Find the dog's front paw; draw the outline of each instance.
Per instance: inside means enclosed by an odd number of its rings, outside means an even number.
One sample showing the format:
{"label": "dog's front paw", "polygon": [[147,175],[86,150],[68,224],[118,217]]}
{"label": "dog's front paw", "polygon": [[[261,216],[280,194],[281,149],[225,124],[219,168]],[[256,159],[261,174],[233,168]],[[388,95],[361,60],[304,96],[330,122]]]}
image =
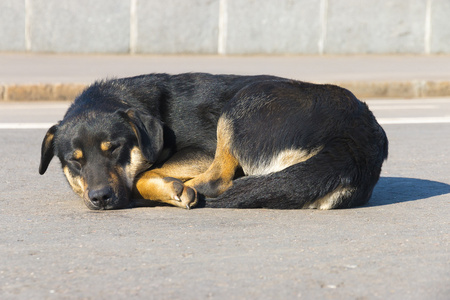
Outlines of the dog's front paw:
{"label": "dog's front paw", "polygon": [[184,185],[182,181],[178,179],[170,177],[167,177],[163,179],[169,186],[171,197],[174,201],[171,203],[177,206],[184,208],[189,209],[196,206],[198,202],[197,191],[193,188]]}

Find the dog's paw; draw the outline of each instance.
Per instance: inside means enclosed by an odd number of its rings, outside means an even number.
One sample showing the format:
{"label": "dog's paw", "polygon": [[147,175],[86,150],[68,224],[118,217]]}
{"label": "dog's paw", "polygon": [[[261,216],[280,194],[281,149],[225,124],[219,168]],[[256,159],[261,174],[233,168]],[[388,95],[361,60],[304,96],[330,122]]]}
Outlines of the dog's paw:
{"label": "dog's paw", "polygon": [[197,191],[193,188],[184,185],[182,181],[178,179],[170,177],[167,177],[163,179],[169,186],[171,198],[173,200],[171,203],[177,206],[184,208],[189,209],[196,206],[198,202]]}

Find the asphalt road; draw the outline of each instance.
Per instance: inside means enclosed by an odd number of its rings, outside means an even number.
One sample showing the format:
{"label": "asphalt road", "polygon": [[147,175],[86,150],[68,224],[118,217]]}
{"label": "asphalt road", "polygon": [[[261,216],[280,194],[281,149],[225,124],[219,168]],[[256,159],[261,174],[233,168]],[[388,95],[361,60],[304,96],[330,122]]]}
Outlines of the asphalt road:
{"label": "asphalt road", "polygon": [[372,198],[367,206],[353,209],[325,211],[309,210],[276,210],[194,209],[189,211],[171,207],[147,207],[105,212],[89,211],[66,183],[57,161],[53,160],[45,176],[38,175],[40,145],[47,126],[61,118],[66,108],[67,103],[0,103],[0,299],[109,299],[125,298],[166,299],[450,299],[449,209],[450,197],[450,167],[448,155],[450,147],[450,99],[370,100],[369,104],[387,132],[390,142],[390,154]]}

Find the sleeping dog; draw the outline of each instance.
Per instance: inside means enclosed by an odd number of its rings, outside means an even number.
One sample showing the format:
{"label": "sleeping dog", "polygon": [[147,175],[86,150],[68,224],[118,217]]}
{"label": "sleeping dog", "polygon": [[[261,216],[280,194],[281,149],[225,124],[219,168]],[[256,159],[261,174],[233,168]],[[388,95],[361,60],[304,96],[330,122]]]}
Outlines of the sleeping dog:
{"label": "sleeping dog", "polygon": [[388,141],[385,133],[367,106],[346,89],[332,85],[319,85],[270,76],[215,75],[200,73],[174,75],[154,74],[96,82],[87,88],[75,99],[62,120],[49,129],[43,141],[39,171],[43,175],[53,157],[57,155],[70,185],[90,209],[118,209],[132,206],[136,199],[148,199],[186,208],[198,206],[229,208],[273,208],[277,209],[308,208],[326,209],[354,207],[365,204],[369,199],[380,175],[382,164],[388,154]]}

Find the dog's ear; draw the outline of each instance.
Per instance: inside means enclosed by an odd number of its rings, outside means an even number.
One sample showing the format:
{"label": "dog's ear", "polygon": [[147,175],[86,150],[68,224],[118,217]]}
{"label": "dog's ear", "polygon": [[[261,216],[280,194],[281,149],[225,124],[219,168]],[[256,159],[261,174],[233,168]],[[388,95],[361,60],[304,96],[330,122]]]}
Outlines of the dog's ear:
{"label": "dog's ear", "polygon": [[129,121],[137,138],[139,145],[141,151],[144,156],[150,163],[154,163],[158,158],[163,148],[164,141],[163,140],[163,125],[161,121],[154,117],[148,114],[140,113],[132,109],[129,109],[125,111],[119,111],[120,114]]}
{"label": "dog's ear", "polygon": [[41,157],[39,169],[39,172],[42,176],[46,171],[48,167],[48,166],[54,155],[54,137],[59,125],[59,123],[58,123],[49,128],[43,140],[41,150]]}

